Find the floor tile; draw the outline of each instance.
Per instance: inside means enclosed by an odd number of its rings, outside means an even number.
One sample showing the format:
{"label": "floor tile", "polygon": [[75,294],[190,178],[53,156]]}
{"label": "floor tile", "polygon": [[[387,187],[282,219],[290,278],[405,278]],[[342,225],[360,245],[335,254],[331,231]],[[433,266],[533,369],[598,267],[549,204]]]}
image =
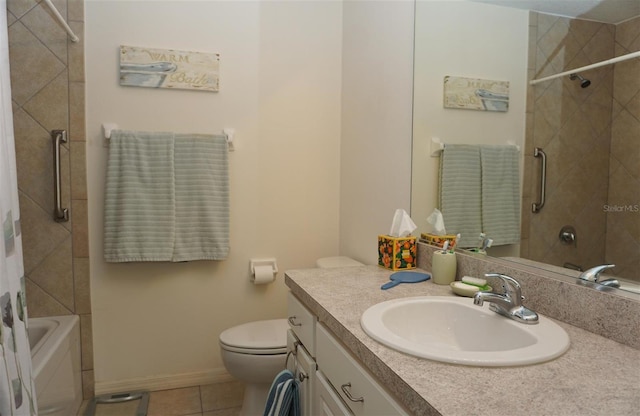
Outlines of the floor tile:
{"label": "floor tile", "polygon": [[148,416],[180,416],[203,413],[200,399],[200,391],[199,387],[191,387],[185,388],[151,392],[149,405]]}
{"label": "floor tile", "polygon": [[229,408],[217,410],[209,411],[203,413],[202,416],[239,416],[241,407],[232,407],[234,408]]}
{"label": "floor tile", "polygon": [[218,383],[200,386],[202,399],[202,410],[207,411],[232,408],[241,406],[244,392],[244,384],[238,381]]}

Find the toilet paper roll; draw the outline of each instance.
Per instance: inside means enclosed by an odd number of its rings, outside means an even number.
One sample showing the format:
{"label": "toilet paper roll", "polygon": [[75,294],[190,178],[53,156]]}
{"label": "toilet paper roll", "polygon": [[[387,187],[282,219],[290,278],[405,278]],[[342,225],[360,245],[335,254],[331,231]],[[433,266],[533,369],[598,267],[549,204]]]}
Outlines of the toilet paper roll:
{"label": "toilet paper roll", "polygon": [[254,270],[254,274],[252,278],[252,282],[257,285],[263,284],[267,284],[273,282],[275,278],[275,274],[271,265],[261,265],[259,266],[255,266]]}

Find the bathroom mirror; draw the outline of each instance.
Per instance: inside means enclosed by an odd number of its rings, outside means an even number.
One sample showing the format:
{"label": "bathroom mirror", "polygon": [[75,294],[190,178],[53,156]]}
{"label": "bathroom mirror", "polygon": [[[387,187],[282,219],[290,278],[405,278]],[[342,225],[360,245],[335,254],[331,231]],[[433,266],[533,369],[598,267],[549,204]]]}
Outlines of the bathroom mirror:
{"label": "bathroom mirror", "polygon": [[[635,94],[640,94],[640,80],[637,76],[640,60],[611,65],[579,74],[591,84],[585,88],[583,79],[564,77],[532,87],[528,96],[528,81],[625,54],[625,34],[640,26],[640,11],[631,8],[624,27],[527,11],[477,2],[417,1],[416,5],[412,190],[411,214],[421,233],[429,230],[426,219],[437,205],[437,185],[439,158],[431,156],[433,136],[445,143],[484,144],[517,143],[523,155],[521,169],[522,197],[522,232],[520,244],[490,248],[489,255],[542,268],[575,278],[580,273],[575,270],[611,262],[618,266],[611,272],[622,280],[640,284],[640,155],[635,139],[640,136],[640,123],[632,108]],[[509,108],[507,112],[489,112],[443,108],[443,80],[445,76],[509,81]],[[547,155],[546,203],[540,213],[531,213],[531,206],[539,197],[541,163],[533,154],[534,147],[541,147]]]}

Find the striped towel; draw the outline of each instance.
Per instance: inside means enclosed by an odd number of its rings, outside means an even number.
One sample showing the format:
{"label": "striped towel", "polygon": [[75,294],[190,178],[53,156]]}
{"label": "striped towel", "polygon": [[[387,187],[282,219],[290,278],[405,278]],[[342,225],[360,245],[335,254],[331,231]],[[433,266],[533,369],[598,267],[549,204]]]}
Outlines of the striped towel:
{"label": "striped towel", "polygon": [[300,416],[299,390],[299,384],[291,370],[285,369],[276,376],[271,386],[265,407],[264,416]]}
{"label": "striped towel", "polygon": [[482,231],[481,202],[481,177],[480,150],[478,146],[466,145],[451,145],[447,144],[443,150],[440,161],[439,182],[439,202],[447,232],[451,234],[461,233],[461,241],[457,243],[457,247],[473,247],[477,241],[477,238]]}
{"label": "striped towel", "polygon": [[152,133],[121,131],[117,130],[112,132],[109,149],[105,198],[104,227],[104,257],[107,262],[165,261],[172,259],[175,234],[174,175],[173,159],[174,155],[174,138],[172,133]]}
{"label": "striped towel", "polygon": [[228,174],[228,145],[225,137],[221,135],[214,136],[192,135],[176,135],[174,156],[176,209],[175,238],[173,261],[207,260],[221,260],[226,258],[229,250],[229,197]]}
{"label": "striped towel", "polygon": [[109,262],[216,260],[226,259],[229,247],[229,204],[227,146],[224,136],[178,135],[171,133],[153,133],[116,130],[112,132],[105,193],[104,258]]}
{"label": "striped towel", "polygon": [[493,245],[517,244],[520,240],[520,203],[519,180],[519,155],[516,147],[508,145],[495,146],[483,145],[480,149],[480,153],[482,172],[482,225],[483,231],[489,238],[493,239]]}

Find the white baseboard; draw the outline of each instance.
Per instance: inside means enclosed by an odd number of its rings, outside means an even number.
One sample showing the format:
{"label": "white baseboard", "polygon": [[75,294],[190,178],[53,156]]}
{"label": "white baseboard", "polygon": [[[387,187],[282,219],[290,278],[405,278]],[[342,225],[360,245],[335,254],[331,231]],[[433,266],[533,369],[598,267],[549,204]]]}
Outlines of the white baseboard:
{"label": "white baseboard", "polygon": [[171,375],[137,378],[124,380],[100,382],[95,381],[95,395],[98,396],[104,394],[145,390],[150,391],[155,391],[196,386],[222,382],[226,382],[235,380],[232,376],[227,373],[225,369],[215,369],[211,370]]}

